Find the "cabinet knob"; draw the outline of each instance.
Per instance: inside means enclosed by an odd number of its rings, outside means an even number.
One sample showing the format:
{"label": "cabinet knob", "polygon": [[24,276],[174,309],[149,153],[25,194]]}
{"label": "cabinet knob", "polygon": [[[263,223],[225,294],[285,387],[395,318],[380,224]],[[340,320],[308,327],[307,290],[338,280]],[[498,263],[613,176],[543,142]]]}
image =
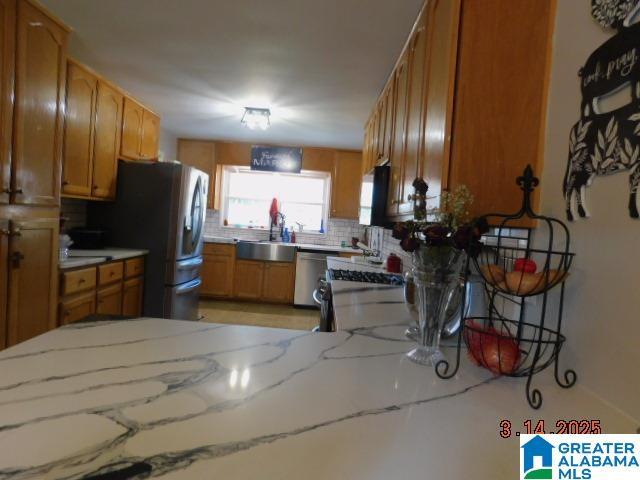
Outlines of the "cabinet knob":
{"label": "cabinet knob", "polygon": [[62,186],[65,186],[69,184],[69,182],[65,180],[62,181]]}
{"label": "cabinet knob", "polygon": [[87,281],[83,278],[82,278],[80,279],[79,279],[78,283],[81,284],[85,283]]}
{"label": "cabinet knob", "polygon": [[64,311],[64,316],[66,317],[70,316],[71,312],[69,310],[65,310],[67,311]]}

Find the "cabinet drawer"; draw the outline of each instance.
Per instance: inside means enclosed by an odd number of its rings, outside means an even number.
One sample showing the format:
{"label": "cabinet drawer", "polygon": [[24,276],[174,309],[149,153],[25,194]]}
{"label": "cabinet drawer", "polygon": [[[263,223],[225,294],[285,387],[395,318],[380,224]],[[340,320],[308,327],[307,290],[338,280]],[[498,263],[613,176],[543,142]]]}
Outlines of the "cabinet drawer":
{"label": "cabinet drawer", "polygon": [[96,267],[66,272],[62,272],[62,296],[64,296],[92,289],[94,289],[96,285]]}
{"label": "cabinet drawer", "polygon": [[60,324],[64,325],[81,320],[90,315],[95,314],[96,310],[96,297],[94,291],[81,295],[69,300],[62,301],[60,304],[60,310],[59,314]]}
{"label": "cabinet drawer", "polygon": [[140,257],[129,259],[125,261],[124,266],[125,278],[130,278],[140,276],[144,273],[144,258]]}
{"label": "cabinet drawer", "polygon": [[121,280],[123,276],[123,262],[120,261],[98,266],[98,285],[101,286],[108,285],[117,282]]}
{"label": "cabinet drawer", "polygon": [[233,256],[235,253],[236,246],[233,244],[224,244],[208,243],[204,243],[203,253],[208,254],[214,255]]}

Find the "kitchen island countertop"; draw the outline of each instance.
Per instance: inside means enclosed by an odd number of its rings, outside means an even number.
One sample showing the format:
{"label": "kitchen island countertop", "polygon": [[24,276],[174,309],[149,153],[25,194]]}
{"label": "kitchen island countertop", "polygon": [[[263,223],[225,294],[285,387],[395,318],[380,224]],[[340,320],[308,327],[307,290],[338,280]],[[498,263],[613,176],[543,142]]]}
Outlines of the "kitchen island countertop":
{"label": "kitchen island countertop", "polygon": [[[521,431],[524,418],[545,419],[550,427],[559,419],[600,418],[605,433],[634,433],[638,423],[599,400],[579,385],[567,391],[557,387],[545,373],[533,380],[545,397],[541,411],[534,411],[526,404],[523,379],[496,378],[463,358],[460,372],[450,381],[438,379],[431,368],[412,364],[404,355],[413,346],[404,336],[407,318],[397,296],[400,290],[386,287],[367,291],[366,285],[341,282],[336,296],[337,314],[345,328],[334,334],[153,319],[72,324],[50,332],[0,353],[0,478],[76,478],[113,471],[138,471],[168,479],[223,478],[227,479],[274,478],[338,479],[443,478],[516,479],[519,459],[518,438],[500,439],[498,422],[507,418]],[[447,357],[452,359],[453,349],[444,348]]]}

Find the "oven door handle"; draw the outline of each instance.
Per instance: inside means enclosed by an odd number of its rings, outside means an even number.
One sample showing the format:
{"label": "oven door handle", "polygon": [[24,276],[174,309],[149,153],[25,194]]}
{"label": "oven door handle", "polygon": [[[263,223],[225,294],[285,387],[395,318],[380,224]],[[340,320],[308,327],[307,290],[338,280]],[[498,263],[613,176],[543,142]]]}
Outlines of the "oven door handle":
{"label": "oven door handle", "polygon": [[193,280],[177,287],[175,290],[175,294],[178,295],[183,295],[191,292],[199,288],[202,282],[199,278],[194,280]]}

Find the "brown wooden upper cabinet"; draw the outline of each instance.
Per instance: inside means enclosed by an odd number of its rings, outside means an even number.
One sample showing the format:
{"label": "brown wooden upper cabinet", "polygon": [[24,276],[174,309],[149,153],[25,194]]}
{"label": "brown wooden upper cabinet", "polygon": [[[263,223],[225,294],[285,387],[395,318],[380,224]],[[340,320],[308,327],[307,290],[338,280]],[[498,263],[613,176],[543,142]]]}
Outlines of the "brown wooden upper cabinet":
{"label": "brown wooden upper cabinet", "polygon": [[158,150],[160,123],[159,117],[131,98],[125,96],[122,130],[121,156],[126,159],[133,160],[157,160],[158,156]]}
{"label": "brown wooden upper cabinet", "polygon": [[63,155],[63,173],[62,190],[63,194],[83,196],[90,196],[92,184],[93,145],[94,139],[94,124],[98,85],[98,80],[94,75],[80,65],[69,60],[67,74],[67,92]]}
{"label": "brown wooden upper cabinet", "polygon": [[[539,173],[543,152],[541,146],[545,125],[545,108],[556,1],[524,0],[450,0],[425,3],[396,65],[365,126],[364,170],[376,163],[381,152],[384,159],[386,148],[385,138],[391,131],[389,156],[391,175],[387,213],[393,219],[406,219],[412,215],[412,183],[416,176],[423,176],[429,185],[428,202],[430,207],[438,206],[441,190],[450,190],[461,184],[468,185],[475,198],[472,215],[497,211],[512,212],[520,208],[521,194],[514,180],[529,163]],[[389,91],[393,100],[389,108]],[[386,125],[381,128],[381,117]]]}
{"label": "brown wooden upper cabinet", "polygon": [[332,174],[331,203],[330,216],[334,218],[355,219],[359,219],[359,206],[362,166],[362,152],[342,151],[337,151],[335,155],[334,164],[334,170]]}
{"label": "brown wooden upper cabinet", "polygon": [[[12,203],[51,206],[59,206],[60,184],[60,171],[62,147],[62,134],[66,78],[66,52],[69,29],[27,0],[18,0],[17,5],[17,22],[15,68],[15,98],[13,128],[12,177],[10,186]],[[8,61],[3,58],[1,63]],[[4,2],[5,7],[10,3]]]}
{"label": "brown wooden upper cabinet", "polygon": [[101,79],[87,68],[73,60],[69,60],[67,76],[67,93],[64,138],[62,191],[65,196],[93,198],[98,199],[115,199],[116,186],[117,157],[119,149],[123,96],[119,91]]}
{"label": "brown wooden upper cabinet", "polygon": [[[11,159],[12,137],[13,103],[15,63],[15,25],[16,19],[15,0],[0,0],[0,203],[8,203],[11,186]],[[2,343],[0,338],[0,349]]]}
{"label": "brown wooden upper cabinet", "polygon": [[393,122],[394,124],[389,163],[390,169],[390,181],[387,205],[387,215],[393,217],[398,215],[399,211],[400,197],[402,193],[402,176],[405,158],[407,104],[408,84],[408,52],[405,50],[394,72],[394,80],[395,84],[394,93],[394,107]]}
{"label": "brown wooden upper cabinet", "polygon": [[95,198],[114,199],[116,195],[116,184],[118,153],[120,148],[123,101],[123,95],[115,88],[103,81],[99,81],[96,111],[93,168],[93,182],[91,196]]}

